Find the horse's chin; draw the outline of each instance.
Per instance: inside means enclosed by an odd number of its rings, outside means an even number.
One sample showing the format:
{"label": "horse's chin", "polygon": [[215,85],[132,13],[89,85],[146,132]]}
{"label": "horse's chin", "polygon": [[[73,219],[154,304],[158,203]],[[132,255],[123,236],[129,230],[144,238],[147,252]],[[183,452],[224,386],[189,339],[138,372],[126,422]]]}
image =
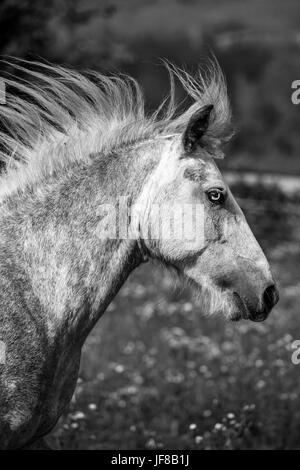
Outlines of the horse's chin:
{"label": "horse's chin", "polygon": [[180,276],[192,289],[196,298],[200,304],[202,304],[203,311],[208,315],[213,315],[218,314],[223,316],[228,320],[232,321],[249,320],[256,322],[262,322],[267,318],[268,314],[264,311],[258,312],[251,306],[236,292],[229,289],[221,289],[207,278],[202,278],[200,283],[186,276]]}
{"label": "horse's chin", "polygon": [[230,316],[230,321],[238,321],[243,319],[246,320],[250,320],[256,322],[262,322],[267,318],[268,314],[266,311],[257,312],[252,309],[241,297],[237,292],[233,292],[233,297],[234,307]]}
{"label": "horse's chin", "polygon": [[242,299],[237,292],[233,292],[232,295],[232,304],[233,304],[230,315],[230,320],[233,321],[238,321],[244,319],[249,319],[249,314],[248,309],[245,303]]}

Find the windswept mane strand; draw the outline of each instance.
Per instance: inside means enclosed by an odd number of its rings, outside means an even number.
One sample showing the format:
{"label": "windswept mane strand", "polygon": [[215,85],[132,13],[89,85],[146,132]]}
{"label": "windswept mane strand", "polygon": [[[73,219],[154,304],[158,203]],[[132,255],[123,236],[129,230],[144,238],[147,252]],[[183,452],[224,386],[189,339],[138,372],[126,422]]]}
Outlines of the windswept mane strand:
{"label": "windswept mane strand", "polygon": [[[10,62],[1,62],[15,70],[18,78],[8,73],[3,74],[2,80],[6,85],[6,103],[0,106],[0,159],[5,163],[6,169],[0,180],[2,189],[0,193],[7,192],[32,181],[38,180],[53,170],[66,166],[69,161],[88,160],[90,155],[97,152],[108,153],[117,147],[149,138],[154,138],[183,132],[192,114],[204,105],[213,104],[214,110],[207,133],[207,143],[216,147],[228,136],[231,116],[225,81],[219,66],[215,60],[194,77],[171,64],[165,63],[170,76],[170,95],[153,114],[148,115],[145,110],[145,103],[142,90],[133,78],[126,76],[106,76],[96,72],[81,73],[72,69],[40,63],[33,63],[23,60],[15,59]],[[175,98],[175,78],[179,81],[193,103],[187,110],[179,114]]]}

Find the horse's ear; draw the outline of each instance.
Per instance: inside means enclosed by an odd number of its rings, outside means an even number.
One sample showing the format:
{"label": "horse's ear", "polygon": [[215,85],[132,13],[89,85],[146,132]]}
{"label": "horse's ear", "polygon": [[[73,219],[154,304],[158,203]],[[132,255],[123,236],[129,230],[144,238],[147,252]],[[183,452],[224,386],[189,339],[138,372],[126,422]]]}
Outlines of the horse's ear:
{"label": "horse's ear", "polygon": [[192,153],[201,143],[201,139],[206,132],[209,126],[210,116],[214,106],[212,105],[208,105],[203,107],[199,110],[194,113],[190,119],[183,135],[183,143],[184,149],[186,153]]}

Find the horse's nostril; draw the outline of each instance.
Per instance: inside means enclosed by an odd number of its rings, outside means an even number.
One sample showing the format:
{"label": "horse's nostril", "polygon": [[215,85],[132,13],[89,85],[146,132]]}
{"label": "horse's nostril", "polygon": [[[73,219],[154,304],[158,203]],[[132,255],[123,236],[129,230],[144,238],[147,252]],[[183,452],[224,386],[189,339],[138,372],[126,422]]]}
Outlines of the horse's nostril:
{"label": "horse's nostril", "polygon": [[269,312],[277,303],[279,299],[279,293],[277,288],[274,283],[266,288],[263,295],[263,299],[265,307]]}

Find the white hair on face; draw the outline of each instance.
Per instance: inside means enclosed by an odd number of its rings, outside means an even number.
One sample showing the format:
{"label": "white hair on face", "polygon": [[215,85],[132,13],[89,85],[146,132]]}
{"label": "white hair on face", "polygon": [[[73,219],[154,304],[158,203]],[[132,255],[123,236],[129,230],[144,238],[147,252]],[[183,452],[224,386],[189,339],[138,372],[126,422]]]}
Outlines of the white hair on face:
{"label": "white hair on face", "polygon": [[[230,112],[225,81],[217,61],[212,61],[206,70],[194,78],[185,72],[174,66],[166,64],[170,77],[171,88],[169,99],[164,101],[153,114],[147,116],[142,90],[135,80],[127,76],[114,76],[108,77],[96,72],[83,73],[63,67],[15,59],[7,65],[13,66],[22,78],[12,78],[7,73],[2,79],[6,85],[6,104],[0,107],[0,159],[6,163],[6,170],[0,178],[0,197],[4,197],[13,191],[25,188],[28,184],[42,180],[46,176],[66,167],[73,162],[91,162],[93,153],[109,153],[117,147],[135,143],[144,139],[164,137],[183,132],[190,118],[195,111],[208,104],[214,105],[206,138],[217,143],[227,136],[230,119]],[[188,110],[177,116],[174,80],[177,76],[186,92],[194,101]]]}
{"label": "white hair on face", "polygon": [[196,296],[204,312],[208,316],[219,314],[223,315],[225,318],[230,319],[232,318],[234,311],[233,299],[230,293],[223,291],[213,283],[207,278],[203,277],[200,285],[196,290]]}
{"label": "white hair on face", "polygon": [[190,289],[197,304],[200,308],[202,313],[206,316],[222,315],[222,317],[230,320],[234,318],[236,313],[236,308],[233,302],[232,292],[221,290],[208,276],[202,275],[200,277],[197,281],[190,278],[183,272],[176,269],[170,265],[165,266],[172,276],[174,282],[173,284],[174,288],[182,289],[186,286]]}

